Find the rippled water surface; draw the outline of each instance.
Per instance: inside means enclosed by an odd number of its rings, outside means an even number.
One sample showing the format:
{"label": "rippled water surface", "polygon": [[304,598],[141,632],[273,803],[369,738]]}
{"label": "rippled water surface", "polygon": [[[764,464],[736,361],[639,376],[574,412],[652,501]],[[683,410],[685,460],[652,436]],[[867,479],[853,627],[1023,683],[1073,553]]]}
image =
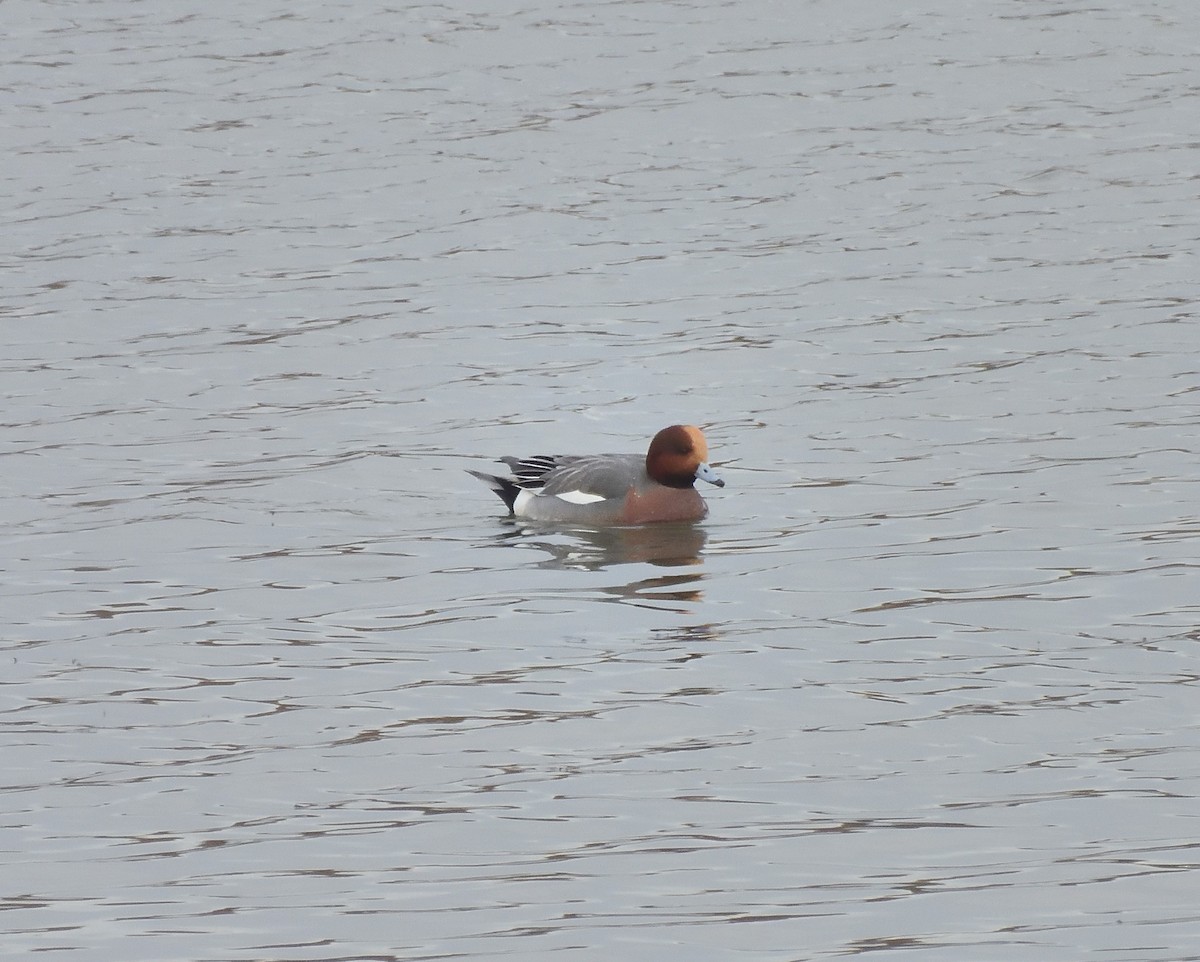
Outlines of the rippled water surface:
{"label": "rippled water surface", "polygon": [[[6,148],[0,300],[2,711],[0,947],[6,959],[154,960],[684,959],[1200,960],[1200,723],[1197,540],[1197,12],[1185,0],[913,5],[771,2],[145,4],[6,2],[0,81]],[[726,481],[705,524],[601,532],[524,528],[466,472],[503,454],[640,450],[659,427],[680,421],[702,424]]]}

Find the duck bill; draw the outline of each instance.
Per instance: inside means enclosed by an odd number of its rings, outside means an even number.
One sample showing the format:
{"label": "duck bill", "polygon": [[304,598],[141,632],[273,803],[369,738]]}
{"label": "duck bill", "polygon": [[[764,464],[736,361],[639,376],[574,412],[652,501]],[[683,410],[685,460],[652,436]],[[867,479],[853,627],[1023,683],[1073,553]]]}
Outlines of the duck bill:
{"label": "duck bill", "polygon": [[701,463],[697,468],[695,474],[696,478],[707,482],[719,487],[724,487],[725,483],[723,479],[706,463]]}

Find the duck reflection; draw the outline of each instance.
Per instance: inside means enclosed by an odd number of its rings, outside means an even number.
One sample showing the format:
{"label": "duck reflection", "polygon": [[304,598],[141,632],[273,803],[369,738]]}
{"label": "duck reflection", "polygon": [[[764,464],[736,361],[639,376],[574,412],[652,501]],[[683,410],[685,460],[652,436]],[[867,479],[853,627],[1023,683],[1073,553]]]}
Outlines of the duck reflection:
{"label": "duck reflection", "polygon": [[538,566],[558,569],[601,570],[614,565],[644,563],[667,567],[698,566],[702,564],[701,554],[707,539],[704,529],[690,523],[618,527],[590,528],[539,527],[526,524],[514,525],[514,531],[504,538],[545,552],[547,556]]}
{"label": "duck reflection", "polygon": [[660,607],[664,604],[690,603],[702,600],[702,551],[708,537],[703,529],[691,524],[664,523],[642,526],[593,528],[540,525],[518,522],[505,522],[510,529],[497,539],[513,547],[535,550],[543,555],[535,566],[546,569],[602,572],[617,565],[648,564],[663,568],[692,568],[686,573],[660,575],[607,586],[589,585],[588,592],[598,591],[620,602]]}

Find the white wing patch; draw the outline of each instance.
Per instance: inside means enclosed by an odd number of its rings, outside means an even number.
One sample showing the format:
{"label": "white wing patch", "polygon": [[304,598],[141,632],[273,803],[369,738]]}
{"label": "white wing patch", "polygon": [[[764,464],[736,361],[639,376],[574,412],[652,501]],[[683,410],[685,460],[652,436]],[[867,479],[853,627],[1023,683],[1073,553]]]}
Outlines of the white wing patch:
{"label": "white wing patch", "polygon": [[578,490],[573,490],[556,494],[554,496],[569,503],[582,505],[589,504],[606,500],[603,496]]}

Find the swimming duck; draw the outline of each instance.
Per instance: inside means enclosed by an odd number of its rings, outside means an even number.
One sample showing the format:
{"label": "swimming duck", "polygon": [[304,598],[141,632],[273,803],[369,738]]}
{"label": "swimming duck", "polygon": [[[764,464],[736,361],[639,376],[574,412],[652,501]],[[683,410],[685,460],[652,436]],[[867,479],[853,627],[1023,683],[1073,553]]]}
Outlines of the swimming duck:
{"label": "swimming duck", "polygon": [[486,483],[506,503],[511,515],[530,520],[591,525],[634,525],[646,523],[696,521],[708,515],[707,504],[693,485],[698,478],[722,488],[725,482],[709,467],[706,439],[699,428],[691,425],[671,425],[655,434],[644,457],[636,454],[567,455],[538,455],[524,458],[506,457],[498,459],[512,470],[513,477],[502,477],[475,471],[468,472]]}

